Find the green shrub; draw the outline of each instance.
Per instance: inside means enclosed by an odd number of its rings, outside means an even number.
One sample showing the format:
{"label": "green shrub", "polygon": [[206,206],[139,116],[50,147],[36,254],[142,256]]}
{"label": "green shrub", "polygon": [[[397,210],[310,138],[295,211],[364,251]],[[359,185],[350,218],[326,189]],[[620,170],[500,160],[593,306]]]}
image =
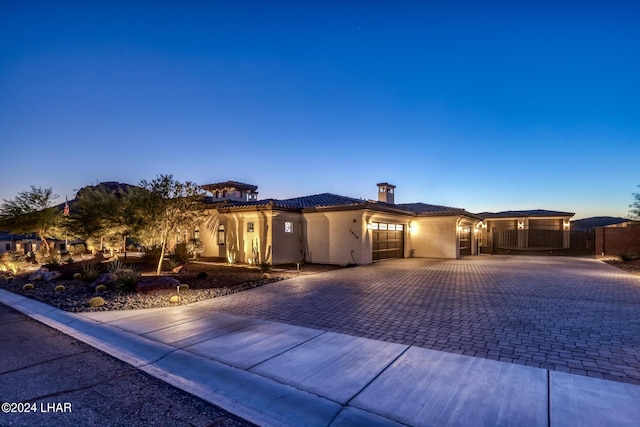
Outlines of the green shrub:
{"label": "green shrub", "polygon": [[98,267],[95,263],[90,263],[88,264],[84,264],[82,268],[81,275],[82,280],[86,282],[86,283],[90,283],[96,280],[100,275],[100,271]]}
{"label": "green shrub", "polygon": [[263,262],[259,264],[261,271],[265,272],[269,272],[271,270],[271,266],[270,263],[266,262]]}
{"label": "green shrub", "polygon": [[161,253],[161,247],[159,246],[155,246],[150,248],[145,248],[144,257],[145,261],[148,263],[157,264],[159,261]]}
{"label": "green shrub", "polygon": [[54,289],[54,291],[57,293],[66,291],[65,290],[65,286],[61,285],[57,285]]}
{"label": "green shrub", "polygon": [[32,290],[34,289],[34,285],[32,283],[28,283],[23,286],[23,290],[28,291],[28,290]]}
{"label": "green shrub", "polygon": [[187,284],[180,284],[179,287],[179,291],[185,291],[189,290],[189,285]]}
{"label": "green shrub", "polygon": [[176,244],[174,248],[174,252],[175,258],[179,261],[183,263],[187,263],[190,259],[189,254],[187,247],[187,243],[186,242],[182,242],[177,244]]}
{"label": "green shrub", "polygon": [[196,278],[201,279],[205,279],[209,276],[208,275],[206,272],[202,271],[196,275]]}
{"label": "green shrub", "polygon": [[130,293],[135,291],[135,289],[140,277],[140,273],[132,269],[127,269],[118,274],[118,279],[117,283],[118,289],[122,292]]}
{"label": "green shrub", "polygon": [[76,255],[83,255],[85,252],[86,251],[85,246],[84,244],[74,244],[71,249],[73,254]]}
{"label": "green shrub", "polygon": [[107,286],[103,284],[96,286],[95,291],[96,293],[103,292],[107,290]]}
{"label": "green shrub", "polygon": [[107,264],[106,268],[108,273],[116,274],[122,270],[123,270],[124,266],[122,262],[118,259],[117,259],[113,261],[112,261]]}
{"label": "green shrub", "polygon": [[94,297],[89,300],[89,305],[92,307],[99,307],[104,305],[105,304],[105,300],[101,297]]}
{"label": "green shrub", "polygon": [[167,271],[170,271],[176,268],[180,265],[175,259],[167,259],[169,260],[165,260],[163,264],[163,268]]}

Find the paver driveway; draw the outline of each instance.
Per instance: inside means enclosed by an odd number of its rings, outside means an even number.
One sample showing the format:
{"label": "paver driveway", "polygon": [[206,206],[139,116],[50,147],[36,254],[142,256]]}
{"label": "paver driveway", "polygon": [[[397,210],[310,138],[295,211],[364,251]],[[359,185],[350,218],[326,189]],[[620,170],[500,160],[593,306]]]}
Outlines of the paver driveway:
{"label": "paver driveway", "polygon": [[584,258],[501,256],[479,256],[455,260],[407,259],[380,262],[376,264],[300,277],[275,283],[249,291],[194,304],[211,309],[392,342],[625,382],[640,384],[640,278],[593,259]]}

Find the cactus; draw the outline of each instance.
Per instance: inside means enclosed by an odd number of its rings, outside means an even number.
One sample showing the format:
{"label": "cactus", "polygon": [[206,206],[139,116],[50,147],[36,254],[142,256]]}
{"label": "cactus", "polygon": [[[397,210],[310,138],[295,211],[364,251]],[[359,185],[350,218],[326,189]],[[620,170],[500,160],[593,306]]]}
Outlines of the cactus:
{"label": "cactus", "polygon": [[34,289],[34,285],[32,283],[28,283],[23,286],[23,290],[28,291],[28,290],[32,290]]}
{"label": "cactus", "polygon": [[65,287],[62,285],[57,285],[54,289],[54,290],[57,294],[59,292],[63,292],[65,291]]}
{"label": "cactus", "polygon": [[107,289],[106,285],[102,284],[100,285],[99,285],[95,288],[95,292],[97,293],[106,291]]}
{"label": "cactus", "polygon": [[89,300],[89,303],[90,307],[99,307],[104,305],[105,304],[105,300],[101,297],[94,297]]}

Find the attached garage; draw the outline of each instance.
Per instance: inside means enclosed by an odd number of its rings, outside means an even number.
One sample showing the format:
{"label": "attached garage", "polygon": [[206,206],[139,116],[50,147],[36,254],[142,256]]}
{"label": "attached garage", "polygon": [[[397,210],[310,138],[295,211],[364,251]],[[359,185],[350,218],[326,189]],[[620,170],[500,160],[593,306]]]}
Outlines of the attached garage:
{"label": "attached garage", "polygon": [[394,224],[373,222],[371,223],[372,237],[372,257],[373,261],[397,258],[404,258],[404,224]]}

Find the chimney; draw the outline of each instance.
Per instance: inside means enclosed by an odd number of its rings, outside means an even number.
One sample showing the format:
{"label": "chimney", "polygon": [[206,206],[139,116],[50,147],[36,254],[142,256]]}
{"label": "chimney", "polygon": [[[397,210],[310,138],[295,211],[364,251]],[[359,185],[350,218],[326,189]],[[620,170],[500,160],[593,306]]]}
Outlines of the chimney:
{"label": "chimney", "polygon": [[385,182],[385,183],[377,183],[378,189],[378,201],[387,203],[394,204],[394,193],[396,186]]}

